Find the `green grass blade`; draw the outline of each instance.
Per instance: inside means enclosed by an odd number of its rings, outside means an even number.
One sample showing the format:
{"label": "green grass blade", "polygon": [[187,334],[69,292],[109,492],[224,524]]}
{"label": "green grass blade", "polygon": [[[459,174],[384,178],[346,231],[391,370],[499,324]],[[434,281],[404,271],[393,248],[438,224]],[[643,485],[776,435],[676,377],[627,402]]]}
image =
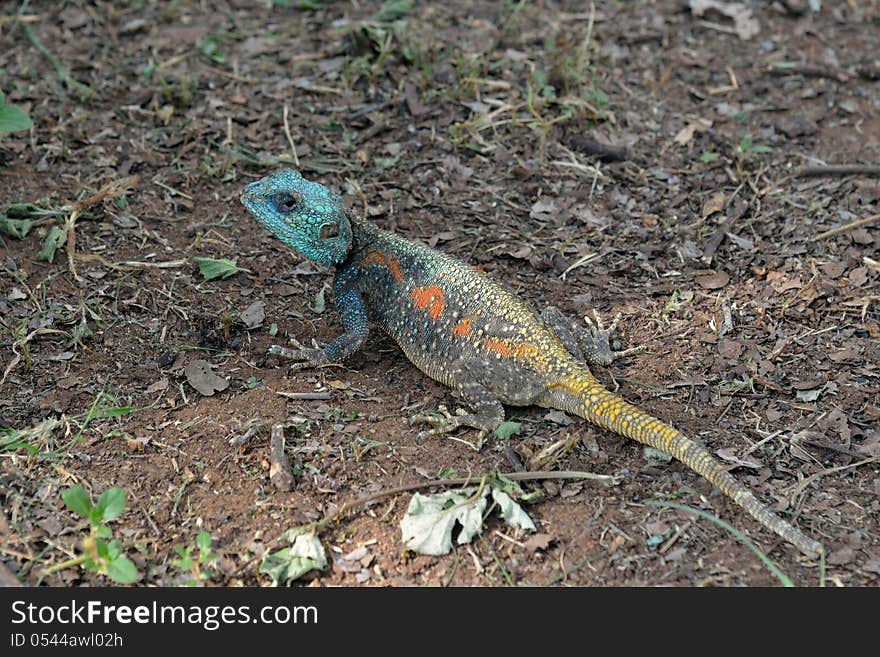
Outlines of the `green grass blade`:
{"label": "green grass blade", "polygon": [[688,506],[673,502],[651,501],[644,502],[649,506],[674,508],[695,514],[712,522],[726,530],[738,539],[757,555],[771,573],[775,575],[784,587],[795,587],[794,582],[775,565],[758,546],[741,532],[726,522],[705,511]]}

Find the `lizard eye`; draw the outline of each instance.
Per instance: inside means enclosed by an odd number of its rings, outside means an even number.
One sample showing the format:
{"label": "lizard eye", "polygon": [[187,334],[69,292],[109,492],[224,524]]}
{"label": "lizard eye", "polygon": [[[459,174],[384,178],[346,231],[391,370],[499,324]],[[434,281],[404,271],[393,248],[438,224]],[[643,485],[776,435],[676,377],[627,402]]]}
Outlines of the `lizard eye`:
{"label": "lizard eye", "polygon": [[298,196],[288,193],[280,193],[275,196],[273,200],[276,208],[278,211],[284,214],[291,214],[297,210],[301,201]]}
{"label": "lizard eye", "polygon": [[334,238],[339,236],[339,226],[335,223],[327,223],[322,225],[320,231],[319,236],[322,240]]}

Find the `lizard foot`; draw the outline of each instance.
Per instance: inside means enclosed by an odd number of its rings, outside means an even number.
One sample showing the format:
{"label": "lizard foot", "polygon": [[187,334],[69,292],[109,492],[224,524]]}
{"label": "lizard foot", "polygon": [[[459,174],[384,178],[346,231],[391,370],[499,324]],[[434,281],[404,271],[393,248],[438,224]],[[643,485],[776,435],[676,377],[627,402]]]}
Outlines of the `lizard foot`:
{"label": "lizard foot", "polygon": [[614,350],[611,345],[611,337],[616,329],[622,317],[621,313],[617,313],[609,327],[605,328],[598,312],[594,308],[592,320],[587,315],[583,318],[587,326],[581,341],[581,347],[588,362],[603,365],[609,365],[619,358],[646,351],[647,347],[642,345],[622,350]]}
{"label": "lizard foot", "polygon": [[417,444],[422,442],[426,437],[434,435],[446,435],[451,433],[463,426],[478,429],[475,443],[452,436],[446,436],[450,439],[469,445],[476,451],[480,451],[484,443],[484,439],[489,430],[484,422],[479,417],[468,413],[462,408],[457,409],[455,415],[451,414],[444,405],[440,405],[436,412],[426,412],[415,415],[409,418],[409,425],[420,424],[427,424],[432,426],[431,430],[421,431],[416,438]]}
{"label": "lizard foot", "polygon": [[291,349],[277,345],[271,345],[268,350],[268,355],[275,355],[287,359],[299,361],[291,364],[291,370],[297,370],[316,367],[330,362],[323,349],[305,348]]}

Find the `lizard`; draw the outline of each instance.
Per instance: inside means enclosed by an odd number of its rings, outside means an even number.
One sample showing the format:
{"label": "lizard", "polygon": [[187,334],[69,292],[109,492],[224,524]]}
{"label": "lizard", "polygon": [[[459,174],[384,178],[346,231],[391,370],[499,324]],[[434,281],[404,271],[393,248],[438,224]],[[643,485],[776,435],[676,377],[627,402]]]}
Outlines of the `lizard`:
{"label": "lizard", "polygon": [[381,229],[347,207],[339,194],[291,169],[280,170],[248,184],[240,195],[241,202],[259,225],[304,257],[320,265],[335,268],[333,291],[344,332],[322,348],[269,347],[269,353],[293,360],[293,370],[343,362],[362,347],[372,324],[387,332],[413,364],[431,378],[457,391],[470,410],[460,409],[428,433],[446,433],[461,427],[475,428],[481,437],[497,428],[505,419],[504,405],[545,407],[574,414],[596,425],[659,450],[675,458],[709,481],[763,525],[814,559],[824,553],[824,547],[772,511],[721,465],[705,446],[611,392],[593,375],[588,365],[606,365],[624,353],[612,350],[608,339],[619,318],[606,329],[598,320],[585,326],[566,317],[552,305],[539,315],[525,302],[483,272],[446,253]]}

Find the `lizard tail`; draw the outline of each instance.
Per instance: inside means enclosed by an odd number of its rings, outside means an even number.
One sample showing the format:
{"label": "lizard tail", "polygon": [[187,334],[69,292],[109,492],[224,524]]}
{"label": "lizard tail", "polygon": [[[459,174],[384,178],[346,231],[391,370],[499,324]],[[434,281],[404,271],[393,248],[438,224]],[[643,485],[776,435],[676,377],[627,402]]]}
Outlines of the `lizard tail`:
{"label": "lizard tail", "polygon": [[676,458],[716,486],[762,524],[813,558],[824,553],[824,547],[778,516],[764,504],[745,486],[733,477],[703,445],[682,434],[678,430],[630,404],[605,388],[587,370],[577,372],[550,389],[550,401],[552,406],[580,416],[597,425],[650,446]]}

